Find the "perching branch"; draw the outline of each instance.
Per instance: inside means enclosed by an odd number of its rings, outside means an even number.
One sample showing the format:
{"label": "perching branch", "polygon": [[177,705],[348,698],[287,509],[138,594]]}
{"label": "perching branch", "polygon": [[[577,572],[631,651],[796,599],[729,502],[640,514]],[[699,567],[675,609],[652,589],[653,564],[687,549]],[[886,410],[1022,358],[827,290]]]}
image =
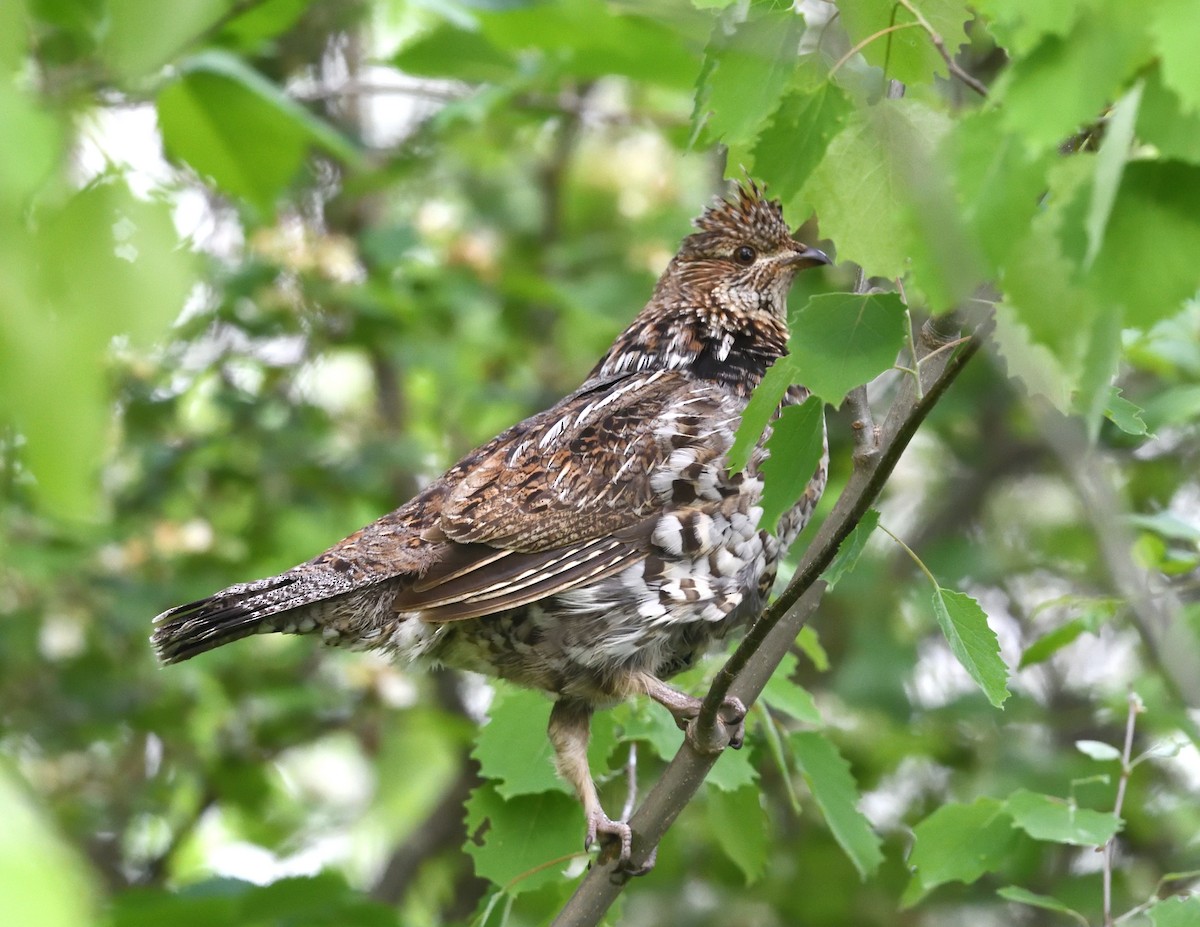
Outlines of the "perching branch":
{"label": "perching branch", "polygon": [[[717,675],[701,709],[696,732],[699,741],[718,739],[717,712],[726,695],[736,695],[749,708],[794,642],[795,636],[818,606],[827,584],[820,578],[842,543],[875,501],[916,430],[979,347],[985,331],[977,331],[954,352],[939,349],[957,338],[957,330],[942,319],[928,321],[920,333],[912,365],[920,377],[906,377],[879,431],[874,454],[855,452],[853,473],[834,508],[815,537],[788,587],[752,627],[739,647]],[[629,822],[633,832],[632,868],[644,864],[668,828],[698,790],[719,755],[698,753],[686,740]],[[598,923],[630,877],[611,862],[596,862],[554,922],[555,927],[587,927]]]}

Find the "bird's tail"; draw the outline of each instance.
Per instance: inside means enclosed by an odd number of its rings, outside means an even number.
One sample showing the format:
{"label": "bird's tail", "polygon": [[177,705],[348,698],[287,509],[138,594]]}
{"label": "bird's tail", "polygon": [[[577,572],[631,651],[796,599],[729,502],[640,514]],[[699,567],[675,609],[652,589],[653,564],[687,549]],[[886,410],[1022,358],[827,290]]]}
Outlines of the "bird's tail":
{"label": "bird's tail", "polygon": [[298,633],[314,629],[299,612],[330,593],[313,596],[296,574],[289,572],[268,578],[232,586],[206,598],[170,609],[156,617],[151,642],[160,661],[167,664],[180,662],[201,653],[253,634],[270,631]]}

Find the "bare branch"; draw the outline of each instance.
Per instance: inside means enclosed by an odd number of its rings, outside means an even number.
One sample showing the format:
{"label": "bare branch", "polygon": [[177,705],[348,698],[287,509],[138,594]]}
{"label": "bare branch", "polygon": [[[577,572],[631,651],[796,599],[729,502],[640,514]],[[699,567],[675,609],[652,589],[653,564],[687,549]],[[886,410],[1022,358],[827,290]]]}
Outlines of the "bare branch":
{"label": "bare branch", "polygon": [[946,64],[949,72],[981,96],[986,98],[988,94],[987,88],[979,81],[960,67],[949,52],[942,37],[913,5],[909,0],[897,0],[897,2],[912,14],[921,28],[926,32],[935,48]]}
{"label": "bare branch", "polygon": [[[1121,759],[1121,771],[1113,813],[1115,817],[1120,817],[1128,781],[1132,772],[1131,757],[1136,717],[1143,709],[1141,700],[1134,691],[1129,693],[1128,700],[1128,710],[1125,735]],[[1112,915],[1112,862],[1116,839],[1115,834],[1103,845],[1103,915],[1105,927],[1111,927],[1114,923]]]}

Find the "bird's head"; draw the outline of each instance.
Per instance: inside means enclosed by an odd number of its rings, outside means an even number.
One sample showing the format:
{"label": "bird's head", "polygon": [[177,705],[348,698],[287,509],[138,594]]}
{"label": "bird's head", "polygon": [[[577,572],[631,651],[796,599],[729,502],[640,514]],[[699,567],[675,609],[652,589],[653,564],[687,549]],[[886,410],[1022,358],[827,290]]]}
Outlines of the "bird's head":
{"label": "bird's head", "polygon": [[761,188],[750,180],[727,199],[720,199],[695,221],[698,231],[685,238],[658,282],[654,295],[593,371],[594,378],[650,369],[688,369],[699,378],[721,380],[737,391],[748,394],[774,360],[787,351],[786,295],[798,270],[831,262],[824,253],[794,240],[783,218],[780,203],[765,199]]}
{"label": "bird's head", "polygon": [[739,185],[733,196],[716,200],[694,223],[699,230],[685,238],[659,284],[677,292],[687,304],[741,319],[751,319],[765,311],[780,320],[786,316],[786,294],[798,270],[831,262],[823,252],[795,240],[784,220],[780,201],[766,199],[763,190],[754,181]]}

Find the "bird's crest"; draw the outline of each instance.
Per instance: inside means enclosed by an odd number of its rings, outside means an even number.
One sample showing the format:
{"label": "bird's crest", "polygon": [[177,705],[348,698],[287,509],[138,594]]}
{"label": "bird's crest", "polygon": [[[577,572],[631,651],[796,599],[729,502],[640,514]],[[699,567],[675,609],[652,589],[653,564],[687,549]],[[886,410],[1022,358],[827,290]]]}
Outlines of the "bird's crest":
{"label": "bird's crest", "polygon": [[746,234],[747,230],[769,238],[782,226],[786,228],[780,201],[765,199],[765,187],[761,187],[753,180],[748,178],[744,183],[738,183],[732,195],[717,198],[693,224],[703,232]]}
{"label": "bird's crest", "polygon": [[777,248],[790,239],[790,232],[784,220],[781,202],[765,198],[765,188],[748,178],[744,183],[739,183],[730,195],[717,198],[693,224],[700,230],[685,238],[681,246],[681,254],[693,256],[702,256],[745,242],[767,249]]}

